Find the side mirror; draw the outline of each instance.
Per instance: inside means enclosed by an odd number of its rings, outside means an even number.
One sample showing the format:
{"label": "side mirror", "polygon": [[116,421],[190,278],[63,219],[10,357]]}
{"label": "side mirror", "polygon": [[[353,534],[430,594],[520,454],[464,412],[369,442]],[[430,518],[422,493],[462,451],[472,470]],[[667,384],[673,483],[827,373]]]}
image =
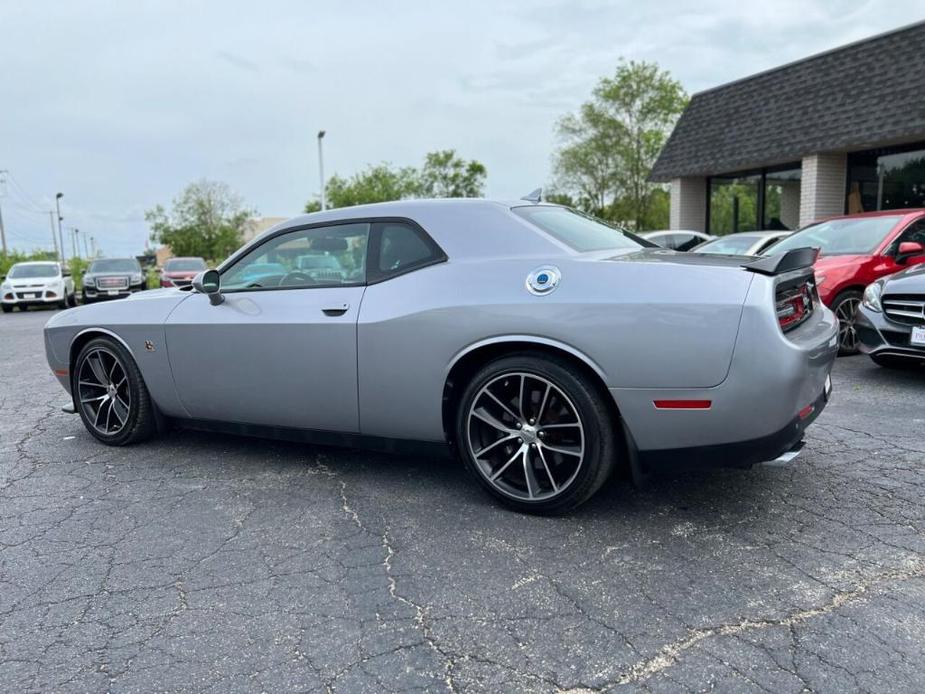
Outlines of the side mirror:
{"label": "side mirror", "polygon": [[904,263],[911,257],[925,254],[925,245],[919,242],[907,241],[899,244],[896,259],[897,263]]}
{"label": "side mirror", "polygon": [[196,292],[208,295],[211,305],[219,305],[224,301],[224,297],[220,291],[220,276],[217,270],[211,269],[200,272],[196,275],[192,281],[192,286]]}

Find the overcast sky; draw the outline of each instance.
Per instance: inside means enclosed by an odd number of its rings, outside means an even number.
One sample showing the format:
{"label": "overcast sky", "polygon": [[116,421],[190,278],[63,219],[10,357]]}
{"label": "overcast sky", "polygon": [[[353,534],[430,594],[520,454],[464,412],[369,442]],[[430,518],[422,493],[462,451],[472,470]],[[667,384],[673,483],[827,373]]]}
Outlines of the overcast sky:
{"label": "overcast sky", "polygon": [[262,216],[292,216],[319,187],[315,134],[325,128],[325,172],[348,175],[370,163],[419,164],[427,151],[448,148],[487,164],[489,197],[518,197],[549,181],[555,120],[585,100],[599,77],[612,73],[620,58],[654,61],[672,73],[692,93],[925,17],[921,1],[794,0],[757,2],[556,0],[436,2],[261,0],[113,2],[94,1],[4,0],[0,6],[0,169],[8,169],[13,179],[0,203],[10,245],[23,249],[52,246],[48,215],[56,191],[62,191],[64,223],[92,235],[109,255],[141,252],[148,234],[143,210],[169,201],[187,183],[203,176],[228,182]]}

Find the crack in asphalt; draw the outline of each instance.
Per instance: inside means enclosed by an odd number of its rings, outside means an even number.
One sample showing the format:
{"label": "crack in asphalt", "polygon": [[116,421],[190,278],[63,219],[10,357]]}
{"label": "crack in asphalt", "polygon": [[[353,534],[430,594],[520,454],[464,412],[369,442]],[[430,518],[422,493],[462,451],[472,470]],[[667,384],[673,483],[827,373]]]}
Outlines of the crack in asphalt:
{"label": "crack in asphalt", "polygon": [[875,576],[851,590],[838,592],[823,606],[798,611],[780,619],[744,619],[737,623],[692,630],[683,638],[665,645],[653,657],[640,661],[617,679],[599,689],[602,691],[616,685],[638,684],[671,667],[679,661],[681,654],[707,639],[720,636],[736,636],[750,631],[772,627],[786,627],[791,629],[813,618],[825,615],[864,597],[871,588],[881,584],[908,580],[925,576],[925,562],[907,570],[893,570]]}

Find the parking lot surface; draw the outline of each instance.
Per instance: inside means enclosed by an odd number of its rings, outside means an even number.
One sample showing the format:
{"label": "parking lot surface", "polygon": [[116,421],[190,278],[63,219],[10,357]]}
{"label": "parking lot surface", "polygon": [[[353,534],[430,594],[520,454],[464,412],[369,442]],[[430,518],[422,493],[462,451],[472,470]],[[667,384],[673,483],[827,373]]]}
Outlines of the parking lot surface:
{"label": "parking lot surface", "polygon": [[925,370],[906,374],[877,368],[865,357],[840,359],[835,366],[833,402],[809,431],[805,451],[790,467],[692,474],[656,480],[642,491],[616,479],[588,504],[566,517],[537,519],[496,507],[454,461],[383,455],[182,431],[134,448],[108,449],[89,437],[77,416],[61,413],[66,396],[45,365],[41,330],[51,311],[0,317],[0,688],[6,691],[347,691],[703,691],[923,691],[925,673]]}

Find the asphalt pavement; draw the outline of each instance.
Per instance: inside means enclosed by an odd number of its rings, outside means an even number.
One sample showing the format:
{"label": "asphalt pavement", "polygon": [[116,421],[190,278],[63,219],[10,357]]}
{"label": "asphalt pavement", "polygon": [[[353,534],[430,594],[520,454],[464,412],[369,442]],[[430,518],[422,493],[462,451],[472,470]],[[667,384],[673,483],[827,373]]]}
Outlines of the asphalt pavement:
{"label": "asphalt pavement", "polygon": [[625,691],[922,692],[925,683],[925,370],[892,373],[859,356],[837,361],[832,403],[809,430],[804,453],[788,467],[717,471],[657,479],[642,491],[616,479],[589,503],[565,518],[522,516],[496,506],[454,461],[395,456],[183,431],[128,449],[105,448],[86,433],[78,417],[60,412],[67,399],[46,365],[41,330],[51,311],[0,316],[0,690],[13,692],[437,691]]}

